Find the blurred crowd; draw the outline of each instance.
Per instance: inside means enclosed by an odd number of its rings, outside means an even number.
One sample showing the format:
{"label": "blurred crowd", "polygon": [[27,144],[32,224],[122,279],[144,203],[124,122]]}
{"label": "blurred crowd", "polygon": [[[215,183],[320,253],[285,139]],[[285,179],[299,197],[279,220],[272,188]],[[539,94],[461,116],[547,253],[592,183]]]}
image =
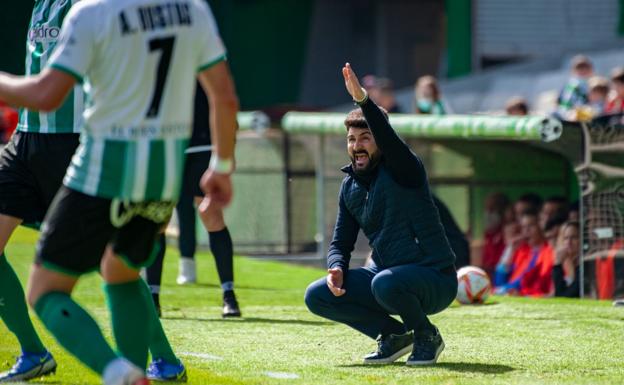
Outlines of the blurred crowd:
{"label": "blurred crowd", "polygon": [[[527,193],[512,203],[505,194],[495,193],[488,196],[485,206],[485,214],[486,226],[481,266],[490,276],[495,288],[496,293],[525,296],[547,296],[580,297],[579,263],[581,249],[580,240],[579,207],[577,202],[570,203],[563,197],[553,196],[543,201],[537,194]],[[593,274],[591,289],[599,299],[610,299],[617,295],[614,254],[624,248],[624,242],[616,241],[611,248],[613,256],[607,256],[587,263],[585,267]]]}
{"label": "blurred crowd", "polygon": [[[577,55],[571,60],[570,71],[570,77],[559,92],[553,114],[557,118],[568,121],[587,121],[601,117],[617,115],[621,116],[624,112],[624,67],[617,67],[612,70],[609,78],[596,74],[593,63],[587,56]],[[441,91],[436,78],[430,75],[423,76],[418,79],[414,87],[413,107],[411,111],[401,111],[395,99],[392,81],[387,78],[382,78],[368,75],[363,78],[363,84],[372,100],[390,112],[442,115],[452,113],[449,107],[444,101]],[[506,115],[522,116],[529,114],[531,110],[530,103],[523,97],[515,96],[506,101],[504,108]]]}

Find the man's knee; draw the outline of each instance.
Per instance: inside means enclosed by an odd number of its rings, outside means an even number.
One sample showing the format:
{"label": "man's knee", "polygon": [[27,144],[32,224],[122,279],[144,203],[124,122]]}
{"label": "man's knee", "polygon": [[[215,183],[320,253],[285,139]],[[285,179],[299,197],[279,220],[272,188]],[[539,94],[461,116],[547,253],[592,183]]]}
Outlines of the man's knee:
{"label": "man's knee", "polygon": [[329,291],[327,287],[325,282],[325,278],[312,282],[307,288],[304,297],[305,304],[311,312],[318,315],[322,315],[324,306],[322,305],[327,303],[326,298]]}
{"label": "man's knee", "polygon": [[387,270],[376,275],[373,279],[371,283],[371,289],[375,297],[378,301],[385,302],[389,299],[395,298],[399,293],[400,295],[401,287],[400,282]]}

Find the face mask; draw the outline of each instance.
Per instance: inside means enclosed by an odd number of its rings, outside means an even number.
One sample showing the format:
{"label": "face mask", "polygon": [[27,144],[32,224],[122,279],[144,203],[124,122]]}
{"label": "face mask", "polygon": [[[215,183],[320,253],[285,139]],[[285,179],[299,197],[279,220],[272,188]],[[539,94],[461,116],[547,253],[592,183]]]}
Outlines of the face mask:
{"label": "face mask", "polygon": [[417,107],[420,112],[426,113],[430,112],[433,106],[433,104],[431,100],[427,99],[419,99],[417,102]]}

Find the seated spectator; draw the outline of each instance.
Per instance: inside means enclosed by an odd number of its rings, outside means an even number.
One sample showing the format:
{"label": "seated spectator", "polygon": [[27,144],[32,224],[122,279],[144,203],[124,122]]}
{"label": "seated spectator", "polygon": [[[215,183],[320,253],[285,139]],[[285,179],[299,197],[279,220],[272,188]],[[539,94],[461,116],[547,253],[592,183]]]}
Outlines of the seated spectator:
{"label": "seated spectator", "polygon": [[579,265],[580,243],[580,227],[578,222],[570,221],[563,224],[561,231],[561,235],[557,242],[557,246],[555,250],[555,259],[552,274],[556,297],[580,297],[580,272]]}
{"label": "seated spectator", "polygon": [[542,296],[550,294],[552,290],[552,280],[553,250],[545,239],[539,226],[537,211],[527,211],[522,214],[520,221],[523,238],[518,244],[511,244],[505,250],[496,268],[495,277],[496,294],[510,294],[526,296]]}
{"label": "seated spectator", "polygon": [[516,221],[520,221],[522,214],[527,211],[533,211],[538,212],[541,208],[543,200],[540,196],[534,193],[525,193],[517,199],[514,204],[513,208],[515,215]]}
{"label": "seated spectator", "polygon": [[612,71],[611,75],[611,79],[613,91],[607,102],[605,109],[605,114],[617,114],[624,113],[624,67],[617,67]]}
{"label": "seated spectator", "polygon": [[610,91],[609,82],[606,78],[599,76],[594,76],[589,79],[588,84],[589,89],[588,98],[588,105],[591,118],[597,117],[605,114],[608,96]]}
{"label": "seated spectator", "polygon": [[612,299],[624,295],[624,266],[624,238],[618,238],[613,244],[606,255],[596,258],[595,263],[595,271],[597,295],[599,299]]}
{"label": "seated spectator", "polygon": [[426,75],[419,78],[415,86],[415,103],[414,112],[418,114],[422,114],[443,115],[447,114],[447,108],[442,101],[441,94],[436,78],[430,75]]}
{"label": "seated spectator", "polygon": [[561,228],[567,221],[567,212],[559,212],[547,220],[543,228],[543,233],[545,238],[553,250],[556,250],[560,233]]}
{"label": "seated spectator", "polygon": [[525,116],[529,114],[529,109],[528,102],[522,97],[517,96],[509,99],[506,104],[505,109],[507,115],[514,116]]}
{"label": "seated spectator", "polygon": [[577,55],[572,59],[571,66],[571,76],[560,93],[558,100],[558,108],[557,113],[562,119],[569,120],[576,120],[577,116],[577,109],[588,104],[588,80],[593,74],[593,65],[589,58],[583,55]]}
{"label": "seated spectator", "polygon": [[365,88],[368,93],[369,98],[379,106],[384,108],[389,113],[398,113],[402,112],[397,104],[393,87],[393,82],[387,78],[378,78],[373,75],[367,75],[362,80],[363,87]]}
{"label": "seated spectator", "polygon": [[568,216],[568,207],[567,198],[560,196],[552,196],[545,200],[539,212],[539,219],[540,227],[544,230],[547,222],[555,217],[563,217],[562,224]]}
{"label": "seated spectator", "polygon": [[[494,271],[505,248],[505,244],[504,228],[509,222],[506,217],[506,213],[510,211],[511,202],[505,194],[497,192],[487,196],[485,203],[485,222],[484,244],[482,258],[482,268],[487,272],[491,279],[494,277]],[[513,214],[510,221],[514,221]]]}

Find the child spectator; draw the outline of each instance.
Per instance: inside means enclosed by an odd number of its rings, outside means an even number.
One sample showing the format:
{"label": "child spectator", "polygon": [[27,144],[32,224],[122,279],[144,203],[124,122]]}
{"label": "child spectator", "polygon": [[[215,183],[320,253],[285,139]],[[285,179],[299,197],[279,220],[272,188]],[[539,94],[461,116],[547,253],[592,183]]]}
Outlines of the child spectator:
{"label": "child spectator", "polygon": [[610,98],[606,105],[605,110],[605,114],[619,114],[624,112],[624,67],[618,67],[612,70],[611,76],[611,80],[613,88],[613,94]]}
{"label": "child spectator", "polygon": [[563,224],[561,231],[561,235],[558,240],[555,252],[555,259],[552,274],[556,297],[580,297],[579,261],[580,245],[579,230],[580,232],[579,222],[570,221]]}
{"label": "child spectator", "polygon": [[577,109],[588,104],[588,80],[593,74],[593,65],[589,58],[583,55],[577,55],[572,59],[571,66],[571,76],[560,93],[558,100],[558,115],[562,118],[568,120],[576,120],[577,116]]}
{"label": "child spectator", "polygon": [[506,104],[505,109],[507,115],[514,116],[524,116],[528,115],[529,110],[528,103],[524,98],[517,96],[509,99]]}
{"label": "child spectator", "polygon": [[594,76],[589,79],[588,84],[589,88],[588,101],[591,114],[592,118],[604,115],[607,103],[607,99],[610,89],[609,85],[609,81],[605,78],[600,76]]}
{"label": "child spectator", "polygon": [[539,220],[540,226],[544,231],[546,225],[548,221],[556,217],[563,217],[563,220],[559,223],[563,223],[567,217],[568,213],[568,207],[567,198],[560,196],[552,196],[545,200],[539,212]]}
{"label": "child spectator", "polygon": [[414,113],[421,114],[444,115],[447,113],[447,109],[442,101],[441,94],[436,78],[430,75],[426,75],[419,78],[415,86],[415,104]]}
{"label": "child spectator", "polygon": [[[496,192],[487,197],[485,203],[485,225],[484,244],[482,258],[482,267],[492,279],[494,276],[494,271],[505,248],[505,242],[504,229],[508,222],[506,219],[506,212],[511,205],[509,198],[504,193]],[[511,222],[515,221],[512,215]]]}
{"label": "child spectator", "polygon": [[552,290],[552,280],[553,250],[544,237],[539,226],[537,211],[527,211],[522,214],[520,221],[523,238],[518,246],[512,244],[506,248],[496,268],[495,277],[496,294],[513,294],[527,296],[541,296],[548,295]]}

